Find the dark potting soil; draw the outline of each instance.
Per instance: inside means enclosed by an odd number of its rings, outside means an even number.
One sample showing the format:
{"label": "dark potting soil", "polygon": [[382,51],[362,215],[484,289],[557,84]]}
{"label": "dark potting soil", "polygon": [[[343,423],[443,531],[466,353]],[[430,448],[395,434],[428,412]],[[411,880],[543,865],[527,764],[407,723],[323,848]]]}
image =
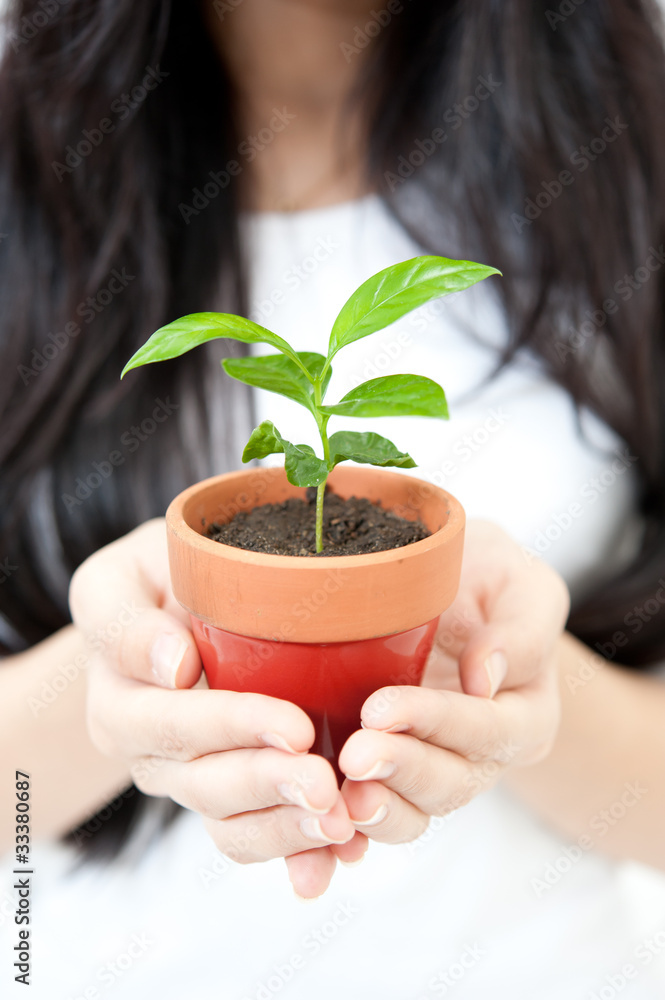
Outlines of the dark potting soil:
{"label": "dark potting soil", "polygon": [[[211,523],[206,532],[213,540],[244,549],[265,553],[295,556],[315,556],[315,511],[316,489],[307,490],[307,499],[291,498],[279,504],[264,504],[246,512],[239,512],[226,524]],[[324,503],[322,556],[350,555],[382,551],[401,547],[428,537],[432,533],[419,521],[409,521],[363,498],[351,497],[346,500],[331,492],[326,492]]]}

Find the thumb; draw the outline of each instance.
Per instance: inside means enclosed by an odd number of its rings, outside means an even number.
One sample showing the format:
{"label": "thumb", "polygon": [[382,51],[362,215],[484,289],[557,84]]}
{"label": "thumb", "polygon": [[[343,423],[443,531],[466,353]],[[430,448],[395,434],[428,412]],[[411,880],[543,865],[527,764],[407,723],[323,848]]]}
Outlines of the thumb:
{"label": "thumb", "polygon": [[102,656],[119,674],[136,680],[169,688],[187,688],[196,683],[201,674],[201,661],[193,635],[185,623],[186,616],[168,594],[170,590],[163,522],[150,522],[93,555],[80,566],[74,575],[70,589],[70,606],[73,620],[91,651]]}
{"label": "thumb", "polygon": [[491,626],[481,628],[472,636],[460,655],[459,662],[459,672],[462,689],[467,694],[491,699],[502,686],[508,674],[509,667],[506,646],[510,644],[498,628]]}
{"label": "thumb", "polygon": [[498,593],[491,595],[486,604],[486,620],[472,629],[459,657],[459,671],[461,684],[465,693],[491,699],[499,689],[519,687],[534,679],[546,667],[550,656],[565,626],[569,607],[569,598],[566,586],[558,574],[541,562],[530,567],[525,571],[516,571],[501,583]]}
{"label": "thumb", "polygon": [[113,657],[116,668],[120,674],[141,681],[172,689],[190,687],[197,682],[201,674],[201,661],[194,637],[190,631],[172,615],[158,609],[150,608],[145,610],[135,624],[127,629],[120,638]]}

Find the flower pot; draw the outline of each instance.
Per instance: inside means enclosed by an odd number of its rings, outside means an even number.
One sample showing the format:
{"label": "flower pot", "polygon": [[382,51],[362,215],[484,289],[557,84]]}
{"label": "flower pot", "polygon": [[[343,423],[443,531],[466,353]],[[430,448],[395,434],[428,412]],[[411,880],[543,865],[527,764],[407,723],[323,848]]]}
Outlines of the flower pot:
{"label": "flower pot", "polygon": [[465,518],[461,504],[446,491],[415,478],[370,467],[336,467],[329,479],[329,486],[342,497],[363,496],[409,519],[420,518],[432,533],[428,538],[397,549],[363,555],[304,557],[256,553],[213,541],[204,534],[209,523],[229,521],[238,511],[304,494],[304,490],[289,484],[282,468],[250,469],[211,478],[187,489],[172,502],[166,514],[171,581],[176,598],[189,614],[210,688],[266,694],[295,702],[311,717],[317,736],[311,751],[323,755],[337,770],[337,757],[348,736],[360,726],[361,705],[372,692],[386,685],[419,684],[431,648],[439,615],[454,601],[460,576]]}

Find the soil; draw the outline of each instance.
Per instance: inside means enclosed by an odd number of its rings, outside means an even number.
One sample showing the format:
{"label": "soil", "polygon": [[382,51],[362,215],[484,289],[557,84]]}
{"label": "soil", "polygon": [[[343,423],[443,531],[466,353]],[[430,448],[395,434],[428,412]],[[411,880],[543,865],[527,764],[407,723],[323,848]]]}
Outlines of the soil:
{"label": "soil", "polygon": [[[246,512],[239,512],[226,524],[211,523],[206,532],[210,538],[225,544],[262,553],[296,556],[315,556],[315,511],[316,489],[307,490],[307,499],[291,498],[279,504],[264,504]],[[398,548],[428,537],[432,533],[419,521],[409,521],[363,498],[351,497],[346,500],[331,492],[326,492],[324,503],[323,532],[323,551],[320,556],[333,556],[369,553]]]}

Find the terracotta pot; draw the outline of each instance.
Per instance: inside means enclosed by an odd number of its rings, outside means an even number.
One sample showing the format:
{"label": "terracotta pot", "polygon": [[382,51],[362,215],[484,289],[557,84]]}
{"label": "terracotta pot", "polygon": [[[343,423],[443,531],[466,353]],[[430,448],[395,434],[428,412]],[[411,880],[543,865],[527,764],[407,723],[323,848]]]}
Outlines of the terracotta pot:
{"label": "terracotta pot", "polygon": [[421,518],[433,535],[398,549],[365,555],[305,557],[266,555],[214,542],[205,536],[207,524],[227,521],[239,511],[305,494],[288,482],[282,468],[250,469],[211,478],[187,489],[172,502],[166,514],[171,577],[175,597],[191,615],[193,630],[211,688],[257,692],[293,701],[310,715],[317,731],[312,752],[323,754],[335,767],[338,754],[349,735],[359,727],[361,705],[374,690],[385,685],[419,683],[441,613],[453,602],[458,586],[462,556],[465,516],[460,503],[446,491],[418,479],[371,467],[337,467],[329,478],[329,484],[341,497],[363,496],[409,519]]}

